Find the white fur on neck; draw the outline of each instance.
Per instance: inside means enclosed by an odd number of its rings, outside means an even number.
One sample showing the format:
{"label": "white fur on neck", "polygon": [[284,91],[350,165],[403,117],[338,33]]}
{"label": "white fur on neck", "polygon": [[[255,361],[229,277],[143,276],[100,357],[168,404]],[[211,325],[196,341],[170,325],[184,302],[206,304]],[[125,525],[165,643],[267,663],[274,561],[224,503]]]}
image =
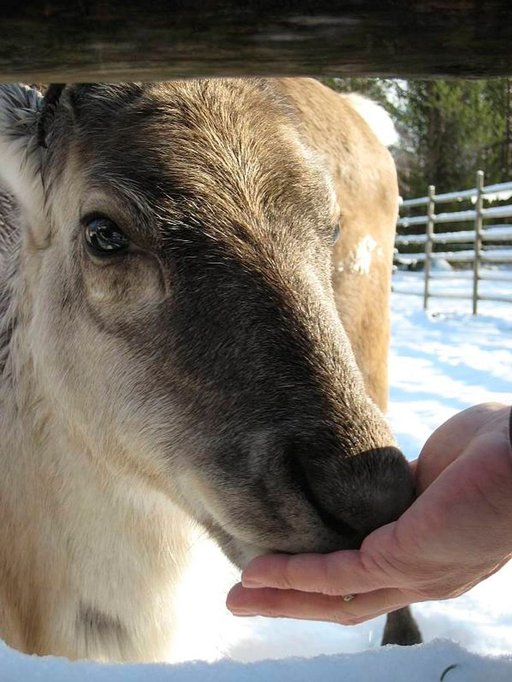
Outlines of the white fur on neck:
{"label": "white fur on neck", "polygon": [[[33,599],[34,607],[43,613],[45,636],[42,648],[73,658],[91,658],[99,660],[169,660],[172,656],[172,640],[175,634],[177,590],[187,563],[192,530],[190,518],[170,501],[168,497],[130,472],[117,470],[115,476],[108,475],[97,462],[116,460],[112,453],[88,453],[75,438],[53,435],[64,432],[56,414],[36,414],[38,401],[19,401],[32,404],[33,415],[23,420],[24,434],[10,432],[8,425],[4,430],[0,448],[0,458],[4,463],[4,475],[0,483],[0,497],[18,517],[16,527],[25,531],[13,537],[0,528],[0,541],[11,543],[10,557],[31,557],[31,572],[37,576],[37,585],[26,582],[21,599]],[[123,636],[118,638],[116,628],[102,633],[83,625],[81,618],[85,611],[104,617],[106,623],[118,623]],[[0,424],[9,422],[10,404],[0,401]]]}

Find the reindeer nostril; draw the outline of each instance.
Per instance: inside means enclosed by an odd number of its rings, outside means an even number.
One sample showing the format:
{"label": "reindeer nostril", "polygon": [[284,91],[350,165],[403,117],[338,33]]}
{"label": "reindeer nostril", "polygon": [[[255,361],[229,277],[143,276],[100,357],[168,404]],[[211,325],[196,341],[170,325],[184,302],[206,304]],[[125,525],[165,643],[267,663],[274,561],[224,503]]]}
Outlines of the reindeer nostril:
{"label": "reindeer nostril", "polygon": [[401,452],[394,446],[370,450],[348,458],[335,453],[328,455],[324,449],[320,454],[312,448],[306,453],[294,448],[288,455],[288,463],[294,480],[303,495],[314,509],[324,525],[339,534],[344,547],[358,548],[365,536],[375,529],[397,519],[414,500],[414,488],[413,479],[407,463]]}
{"label": "reindeer nostril", "polygon": [[293,480],[299,488],[301,493],[313,508],[325,526],[346,538],[347,548],[355,548],[359,546],[362,541],[363,537],[358,531],[332,511],[325,505],[324,496],[321,491],[317,492],[316,487],[312,485],[311,476],[308,476],[306,469],[300,456],[294,456],[290,454],[288,458],[288,464]]}

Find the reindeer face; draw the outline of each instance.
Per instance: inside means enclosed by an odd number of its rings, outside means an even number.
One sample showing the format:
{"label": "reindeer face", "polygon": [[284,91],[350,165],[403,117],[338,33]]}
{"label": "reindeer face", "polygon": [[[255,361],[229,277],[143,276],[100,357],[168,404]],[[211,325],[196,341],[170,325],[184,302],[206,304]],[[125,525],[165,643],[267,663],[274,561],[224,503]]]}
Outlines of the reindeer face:
{"label": "reindeer face", "polygon": [[[36,373],[75,438],[104,466],[127,468],[165,492],[211,532],[231,558],[240,564],[261,551],[322,551],[357,546],[370,530],[395,518],[410,503],[413,492],[409,471],[380,413],[367,396],[346,334],[337,315],[331,283],[331,253],[341,214],[332,181],[324,163],[302,141],[297,113],[271,81],[185,81],[158,85],[70,86],[44,121],[46,150],[36,146],[33,136],[0,132],[0,142],[11,155],[14,179],[10,183],[24,207],[23,285],[28,291]],[[25,92],[25,104],[37,120],[37,102]],[[8,128],[6,113],[0,127]]]}

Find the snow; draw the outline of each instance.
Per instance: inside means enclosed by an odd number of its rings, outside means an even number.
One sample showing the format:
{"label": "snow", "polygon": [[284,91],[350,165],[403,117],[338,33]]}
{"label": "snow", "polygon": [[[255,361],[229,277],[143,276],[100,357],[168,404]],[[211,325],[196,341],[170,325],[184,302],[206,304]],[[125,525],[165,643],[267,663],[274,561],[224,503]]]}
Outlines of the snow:
{"label": "snow", "polygon": [[[427,644],[412,648],[379,647],[383,617],[353,628],[326,623],[232,617],[224,607],[225,593],[238,578],[237,572],[212,544],[199,537],[194,546],[194,567],[180,595],[185,616],[173,660],[175,665],[117,666],[21,655],[0,644],[0,682],[40,680],[46,682],[162,680],[199,681],[263,680],[271,682],[287,678],[299,680],[374,680],[392,682],[403,679],[412,682],[440,681],[445,670],[444,682],[475,682],[487,679],[497,682],[512,680],[512,563],[457,600],[419,604],[413,607]],[[409,460],[416,457],[424,441],[437,426],[461,409],[483,401],[511,402],[512,384],[512,304],[482,301],[478,317],[471,316],[469,301],[432,299],[429,313],[423,313],[421,296],[392,295],[392,344],[390,362],[391,388],[389,418],[401,446]],[[423,273],[397,272],[394,276],[394,289],[422,291]],[[458,293],[471,282],[444,278],[434,285]],[[512,285],[486,281],[487,291],[499,293]],[[305,657],[279,661],[285,657]]]}
{"label": "snow", "polygon": [[[488,192],[483,196],[484,200],[488,202],[504,201],[508,201],[512,196],[512,190],[501,190],[503,191]],[[471,200],[476,203],[476,196]]]}
{"label": "snow", "polygon": [[369,235],[367,235],[356,245],[349,265],[349,271],[360,274],[367,274],[369,273],[373,257],[373,251],[377,248],[377,255],[380,256],[382,251],[375,240]]}
{"label": "snow", "polygon": [[409,682],[439,681],[448,682],[482,682],[485,678],[497,682],[509,682],[512,674],[512,657],[492,658],[483,658],[467,652],[454,643],[443,641],[437,641],[428,645],[405,648],[393,647],[356,654],[310,659],[293,659],[245,664],[227,660],[212,664],[197,662],[172,666],[164,665],[104,665],[86,662],[71,663],[64,659],[50,658],[38,659],[28,656],[15,654],[0,643],[0,682],[29,682],[33,680],[52,682],[244,682],[259,680],[263,682],[280,682],[284,680],[326,682],[343,679],[343,682],[398,682],[402,680]]}
{"label": "snow", "polygon": [[[471,305],[473,282],[473,270],[454,270],[450,273],[440,271],[432,272],[429,281],[429,291],[432,296],[429,306],[429,310],[438,311],[449,310],[467,313],[471,311]],[[478,290],[481,297],[499,298],[512,300],[512,268],[496,267],[492,269],[482,268],[479,273],[480,278]],[[409,295],[419,299],[423,293],[424,285],[424,271],[419,272],[395,271],[392,288],[396,294]],[[479,312],[485,314],[487,310],[495,317],[507,316],[511,306],[503,305],[489,307],[488,302],[480,301],[478,305]],[[435,295],[444,296],[448,295],[460,298],[466,297],[467,301],[456,304],[452,301],[448,303],[448,307],[443,307]],[[393,313],[396,317],[398,303],[394,306]],[[421,320],[415,319],[415,324],[420,324]],[[392,339],[392,351],[396,340]],[[479,316],[478,320],[483,322],[484,318]],[[390,378],[392,388],[394,377]],[[394,327],[400,329],[399,322]],[[451,337],[446,336],[448,344]],[[408,304],[415,307],[410,300]],[[503,342],[506,347],[506,342],[504,338]]]}

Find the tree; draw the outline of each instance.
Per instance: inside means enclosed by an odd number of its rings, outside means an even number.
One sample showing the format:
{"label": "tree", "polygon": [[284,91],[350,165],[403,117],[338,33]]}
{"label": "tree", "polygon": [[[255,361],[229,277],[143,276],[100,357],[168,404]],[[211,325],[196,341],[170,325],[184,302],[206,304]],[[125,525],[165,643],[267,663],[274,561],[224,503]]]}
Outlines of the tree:
{"label": "tree", "polygon": [[499,150],[505,140],[505,126],[506,116],[504,96],[505,83],[503,79],[499,81],[466,81],[460,80],[412,81],[408,83],[406,105],[402,114],[402,122],[409,132],[411,147],[415,160],[410,170],[409,189],[413,194],[424,194],[427,184],[435,184],[437,192],[445,192],[473,185],[476,170],[481,167],[485,170],[488,183],[502,181],[503,165]]}
{"label": "tree", "polygon": [[400,143],[393,151],[398,169],[402,195],[407,196],[425,195],[428,184],[435,184],[437,192],[446,192],[474,185],[475,171],[481,168],[485,171],[487,183],[508,180],[512,171],[512,79],[471,80],[418,80],[404,81],[388,79],[356,79],[324,79],[324,83],[339,91],[358,91],[382,104],[392,116],[400,136]]}

